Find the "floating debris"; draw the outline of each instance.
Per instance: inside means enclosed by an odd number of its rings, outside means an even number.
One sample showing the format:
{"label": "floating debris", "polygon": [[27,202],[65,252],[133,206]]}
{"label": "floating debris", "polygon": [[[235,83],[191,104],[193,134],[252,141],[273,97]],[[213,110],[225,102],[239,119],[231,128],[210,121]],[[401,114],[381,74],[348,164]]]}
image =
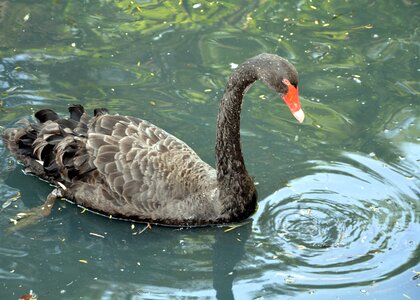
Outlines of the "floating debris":
{"label": "floating debris", "polygon": [[17,212],[16,219],[18,220],[22,219],[28,216],[28,213],[22,212],[18,213]]}
{"label": "floating debris", "polygon": [[358,78],[353,78],[353,82],[354,80],[355,82],[360,84],[361,82],[362,81]]}
{"label": "floating debris", "polygon": [[87,264],[89,262],[87,260],[81,259],[78,261],[81,263]]}
{"label": "floating debris", "polygon": [[367,253],[367,254],[372,255],[380,253],[384,253],[384,251],[380,249],[372,249],[374,250],[369,250]]}
{"label": "floating debris", "polygon": [[29,293],[24,295],[19,298],[19,300],[36,300],[38,299],[36,294],[35,294],[31,289]]}
{"label": "floating debris", "polygon": [[135,7],[138,12],[142,12],[141,7],[139,5],[135,5]]}
{"label": "floating debris", "polygon": [[305,250],[306,248],[306,246],[302,245],[297,245],[296,248],[300,250]]}
{"label": "floating debris", "polygon": [[290,275],[288,275],[285,279],[285,283],[288,284],[292,284],[296,282],[296,280]]}
{"label": "floating debris", "polygon": [[23,19],[25,23],[26,22],[30,19],[30,13],[29,13],[25,15]]}
{"label": "floating debris", "polygon": [[2,205],[2,209],[4,209],[11,205],[11,204],[19,199],[21,195],[19,191],[18,191],[16,195],[6,200]]}
{"label": "floating debris", "polygon": [[[152,229],[151,225],[149,224],[151,223],[147,223],[147,225],[141,230],[137,232],[133,232],[132,235],[136,235],[141,234],[148,229]],[[133,230],[134,230],[135,227],[133,223],[131,226],[132,231]]]}
{"label": "floating debris", "polygon": [[19,88],[23,87],[21,86],[15,86],[13,87],[12,87],[6,90],[5,93],[9,94],[13,92]]}
{"label": "floating debris", "polygon": [[352,28],[353,30],[360,29],[372,29],[373,27],[373,25],[372,24],[369,24],[365,25],[357,27]]}
{"label": "floating debris", "polygon": [[229,226],[229,228],[225,230],[224,231],[224,232],[228,232],[235,229],[239,227],[241,227],[249,223],[250,222],[246,222],[242,223],[234,225]]}
{"label": "floating debris", "polygon": [[311,216],[312,214],[312,209],[310,208],[306,208],[308,209],[300,209],[299,211],[300,215],[305,216]]}
{"label": "floating debris", "polygon": [[106,236],[102,235],[96,233],[90,232],[89,235],[90,235],[101,238],[106,238],[104,237]]}

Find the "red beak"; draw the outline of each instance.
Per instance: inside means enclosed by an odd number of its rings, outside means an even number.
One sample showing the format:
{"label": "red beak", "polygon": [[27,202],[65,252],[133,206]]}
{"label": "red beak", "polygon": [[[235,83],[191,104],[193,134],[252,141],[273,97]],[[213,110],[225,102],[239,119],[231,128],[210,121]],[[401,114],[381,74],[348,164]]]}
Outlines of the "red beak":
{"label": "red beak", "polygon": [[296,119],[301,123],[303,122],[305,116],[301,108],[298,93],[298,88],[294,86],[286,79],[284,79],[283,82],[284,83],[288,86],[288,90],[286,94],[282,97]]}

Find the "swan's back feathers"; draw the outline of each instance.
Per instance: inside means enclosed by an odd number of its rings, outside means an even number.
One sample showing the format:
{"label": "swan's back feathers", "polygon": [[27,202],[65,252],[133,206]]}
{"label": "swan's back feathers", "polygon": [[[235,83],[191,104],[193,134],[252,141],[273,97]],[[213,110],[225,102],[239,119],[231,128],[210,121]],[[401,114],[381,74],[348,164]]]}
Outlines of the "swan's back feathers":
{"label": "swan's back feathers", "polygon": [[203,222],[208,222],[220,213],[219,203],[208,201],[216,197],[217,184],[215,170],[201,160],[195,152],[183,142],[165,131],[146,121],[131,117],[107,114],[107,109],[96,109],[94,118],[89,118],[81,105],[69,107],[70,118],[66,119],[61,118],[53,111],[48,109],[39,111],[35,115],[40,123],[28,124],[24,127],[7,129],[3,136],[7,146],[25,165],[29,171],[57,185],[65,186],[64,195],[79,204],[104,214],[136,220],[168,224],[194,224],[199,219]]}
{"label": "swan's back feathers", "polygon": [[[217,187],[215,170],[201,160],[193,150],[180,140],[161,129],[146,121],[131,117],[112,115],[102,115],[94,118],[89,127],[86,148],[89,154],[90,162],[96,169],[103,181],[100,191],[96,194],[102,194],[101,198],[95,200],[94,206],[98,207],[103,204],[103,198],[109,199],[106,211],[121,216],[165,224],[194,224],[198,219],[207,221],[217,215],[216,207],[208,207],[204,210],[199,211],[201,202],[205,202],[203,197],[209,200],[207,194],[212,194]],[[218,205],[215,200],[211,205]]]}
{"label": "swan's back feathers", "polygon": [[146,121],[130,117],[110,115],[103,115],[94,119],[89,128],[86,146],[90,154],[91,162],[102,176],[112,192],[116,194],[125,201],[133,202],[137,199],[147,200],[163,206],[165,198],[175,201],[182,201],[189,194],[199,193],[204,187],[199,184],[198,178],[215,174],[214,170],[200,159],[193,150],[184,143],[170,134]]}

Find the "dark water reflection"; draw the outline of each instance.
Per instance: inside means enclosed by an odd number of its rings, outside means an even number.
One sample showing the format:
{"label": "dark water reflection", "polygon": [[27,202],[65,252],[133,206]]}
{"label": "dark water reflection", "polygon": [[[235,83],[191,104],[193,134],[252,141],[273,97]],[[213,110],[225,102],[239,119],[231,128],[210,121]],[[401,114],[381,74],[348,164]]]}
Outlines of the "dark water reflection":
{"label": "dark water reflection", "polygon": [[[244,103],[242,117],[242,143],[248,169],[255,178],[260,197],[258,211],[251,222],[229,231],[224,228],[178,229],[154,227],[144,230],[144,225],[108,220],[63,201],[54,210],[50,217],[29,228],[10,234],[5,233],[12,225],[8,222],[16,213],[41,204],[52,188],[47,184],[24,174],[0,142],[0,299],[15,299],[32,289],[43,299],[165,299],[170,298],[277,299],[281,296],[296,299],[415,299],[419,291],[419,233],[420,229],[419,130],[418,82],[419,26],[418,1],[358,1],[347,2],[321,1],[282,2],[274,1],[206,1],[194,3],[187,1],[137,1],[141,12],[129,1],[19,1],[0,1],[0,127],[10,126],[21,118],[30,118],[35,110],[49,106],[64,114],[71,103],[81,103],[89,109],[106,106],[112,111],[144,118],[171,132],[191,145],[204,160],[213,164],[214,126],[218,104],[230,67],[259,52],[275,52],[290,59],[300,72],[300,96],[307,118],[304,124],[298,126],[278,98],[261,84],[254,85]],[[19,191],[22,197],[11,202]]]}

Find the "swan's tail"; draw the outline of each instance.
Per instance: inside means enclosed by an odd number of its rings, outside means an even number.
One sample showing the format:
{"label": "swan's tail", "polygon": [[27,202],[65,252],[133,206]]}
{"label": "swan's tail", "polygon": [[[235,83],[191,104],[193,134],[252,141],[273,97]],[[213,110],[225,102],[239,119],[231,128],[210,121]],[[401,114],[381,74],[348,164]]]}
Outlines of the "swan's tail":
{"label": "swan's tail", "polygon": [[[6,146],[17,159],[23,163],[28,171],[52,183],[67,181],[72,181],[73,178],[89,172],[92,168],[89,163],[88,153],[85,146],[90,118],[85,112],[83,106],[79,105],[69,106],[70,118],[60,118],[58,114],[50,109],[44,109],[35,113],[35,117],[38,119],[39,123],[31,123],[26,120],[19,121],[25,126],[16,128],[9,128],[4,131],[3,138]],[[95,115],[107,113],[106,109],[95,109]]]}

